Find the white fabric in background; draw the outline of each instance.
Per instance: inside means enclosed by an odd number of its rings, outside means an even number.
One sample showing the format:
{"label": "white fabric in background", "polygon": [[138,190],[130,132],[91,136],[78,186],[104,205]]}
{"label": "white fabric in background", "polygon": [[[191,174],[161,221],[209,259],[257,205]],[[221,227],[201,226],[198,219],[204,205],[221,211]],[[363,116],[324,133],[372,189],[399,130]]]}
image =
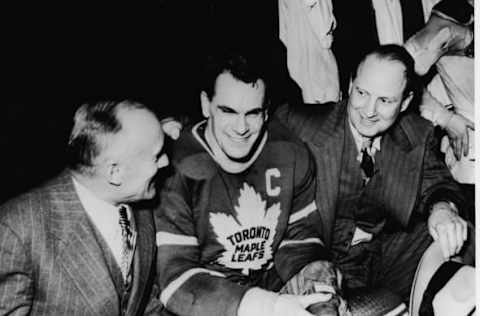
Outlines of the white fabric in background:
{"label": "white fabric in background", "polygon": [[372,4],[375,12],[376,24],[377,32],[380,44],[384,45],[387,44],[394,44],[403,45],[404,41],[403,36],[403,30],[402,11],[401,6],[399,0],[372,0]]}
{"label": "white fabric in background", "polygon": [[279,35],[287,50],[287,64],[290,75],[302,90],[303,99],[305,103],[323,103],[331,101],[338,101],[340,97],[338,70],[335,58],[331,50],[331,46],[333,39],[333,31],[336,26],[331,0],[279,0]]}
{"label": "white fabric in background", "polygon": [[[452,104],[455,112],[462,115],[473,122],[475,121],[474,109],[475,105],[474,94],[474,59],[462,56],[442,56],[436,64],[438,75],[442,84],[429,85],[428,88],[433,96],[444,105]],[[445,155],[445,161],[455,179],[461,183],[468,183],[473,184],[475,181],[475,161],[474,132],[469,129],[469,153],[467,157],[463,156],[458,162],[454,155],[447,136],[442,139],[441,148]],[[446,100],[445,96],[449,97]]]}
{"label": "white fabric in background", "polygon": [[427,23],[429,19],[433,8],[437,3],[441,1],[442,0],[422,0],[423,13],[424,17],[425,23]]}

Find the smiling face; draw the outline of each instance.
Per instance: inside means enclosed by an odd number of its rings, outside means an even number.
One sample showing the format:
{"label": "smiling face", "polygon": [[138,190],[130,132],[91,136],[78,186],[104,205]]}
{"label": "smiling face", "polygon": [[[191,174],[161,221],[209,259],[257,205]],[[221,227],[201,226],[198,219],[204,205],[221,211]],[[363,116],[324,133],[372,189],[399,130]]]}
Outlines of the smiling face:
{"label": "smiling face", "polygon": [[246,83],[235,78],[228,72],[223,72],[216,78],[214,94],[211,101],[205,92],[201,93],[202,114],[208,119],[208,123],[219,146],[224,153],[232,160],[241,160],[249,156],[256,141],[262,132],[262,128],[267,118],[266,110],[263,106],[265,93],[265,83],[260,79],[253,83]]}
{"label": "smiling face", "polygon": [[357,75],[350,87],[350,94],[348,104],[348,111],[349,119],[354,128],[364,137],[372,138],[381,134],[393,125],[398,116],[402,111],[406,110],[413,95],[404,96],[404,91],[406,84],[405,67],[400,62],[383,59],[379,59],[376,55],[370,55],[358,66]]}

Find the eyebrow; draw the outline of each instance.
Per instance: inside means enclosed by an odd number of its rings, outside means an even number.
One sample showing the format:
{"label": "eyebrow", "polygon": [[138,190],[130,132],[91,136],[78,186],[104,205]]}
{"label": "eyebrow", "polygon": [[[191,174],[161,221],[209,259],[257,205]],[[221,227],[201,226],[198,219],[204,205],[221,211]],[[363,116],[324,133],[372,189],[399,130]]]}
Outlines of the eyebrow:
{"label": "eyebrow", "polygon": [[[225,111],[229,111],[236,114],[240,114],[237,111],[228,106],[224,105],[218,105],[217,107]],[[258,114],[264,111],[264,108],[262,107],[260,108],[255,108],[245,113],[245,115],[254,114]]]}
{"label": "eyebrow", "polygon": [[370,94],[369,91],[366,90],[362,88],[357,85],[355,87],[356,90],[359,90],[365,93]]}
{"label": "eyebrow", "polygon": [[385,97],[380,97],[378,98],[385,99],[390,102],[394,102],[398,100],[398,98],[396,97],[387,97],[383,96]]}
{"label": "eyebrow", "polygon": [[[389,101],[390,102],[394,102],[398,101],[398,97],[392,96],[394,97],[384,96],[377,96],[377,99],[385,99]],[[362,88],[357,85],[356,84],[355,89],[356,89],[361,91],[366,94],[371,95],[371,93],[369,91]]]}

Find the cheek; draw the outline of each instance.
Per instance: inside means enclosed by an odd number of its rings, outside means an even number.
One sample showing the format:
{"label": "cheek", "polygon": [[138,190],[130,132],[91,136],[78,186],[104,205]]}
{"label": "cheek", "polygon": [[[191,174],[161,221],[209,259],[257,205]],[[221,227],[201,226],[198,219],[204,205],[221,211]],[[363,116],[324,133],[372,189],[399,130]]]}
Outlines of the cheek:
{"label": "cheek", "polygon": [[248,123],[250,130],[252,133],[256,133],[260,131],[264,123],[264,121],[263,117],[258,117],[256,118],[252,118],[248,119]]}
{"label": "cheek", "polygon": [[135,171],[139,179],[139,181],[144,182],[149,182],[151,179],[156,173],[157,169],[155,164],[153,163],[147,163],[149,164],[144,163],[141,167],[138,164],[139,168]]}
{"label": "cheek", "polygon": [[356,109],[358,109],[362,107],[364,103],[364,101],[362,97],[357,95],[353,95],[355,96],[352,96],[349,102],[350,102],[350,107]]}
{"label": "cheek", "polygon": [[394,121],[397,117],[399,112],[397,108],[391,108],[387,107],[383,108],[384,107],[379,107],[377,111],[378,115],[382,118],[382,120],[390,122],[390,121]]}
{"label": "cheek", "polygon": [[213,126],[213,130],[217,136],[221,134],[224,131],[228,131],[230,124],[229,119],[226,117],[215,117],[212,122]]}

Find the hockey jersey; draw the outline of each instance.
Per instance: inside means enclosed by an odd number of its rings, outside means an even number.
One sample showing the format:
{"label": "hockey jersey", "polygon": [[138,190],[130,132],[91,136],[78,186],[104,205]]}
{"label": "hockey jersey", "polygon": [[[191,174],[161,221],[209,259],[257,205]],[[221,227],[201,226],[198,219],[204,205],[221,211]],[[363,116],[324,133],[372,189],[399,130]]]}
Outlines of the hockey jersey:
{"label": "hockey jersey", "polygon": [[310,216],[317,211],[314,197],[315,183],[314,165],[309,152],[305,145],[289,133],[285,127],[276,121],[268,122],[265,142],[254,162],[246,169],[238,173],[226,172],[215,160],[202,136],[206,125],[205,121],[184,132],[176,143],[172,159],[175,170],[174,175],[167,180],[160,196],[160,208],[155,212],[158,252],[157,268],[161,290],[161,300],[168,310],[176,315],[236,316],[238,307],[244,293],[253,286],[276,291],[308,263],[326,258],[325,249],[315,230]]}

